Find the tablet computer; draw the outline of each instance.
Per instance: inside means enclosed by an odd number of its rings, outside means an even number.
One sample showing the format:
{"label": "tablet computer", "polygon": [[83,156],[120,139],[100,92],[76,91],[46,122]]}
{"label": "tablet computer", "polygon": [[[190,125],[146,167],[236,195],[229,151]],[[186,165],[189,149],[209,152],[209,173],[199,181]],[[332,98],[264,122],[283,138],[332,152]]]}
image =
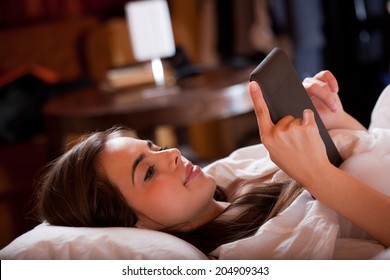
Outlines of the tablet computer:
{"label": "tablet computer", "polygon": [[321,119],[315,107],[302,84],[302,82],[292,63],[286,53],[278,48],[274,48],[267,56],[255,69],[250,75],[250,80],[258,83],[263,93],[264,98],[269,108],[271,119],[275,123],[287,115],[291,115],[296,118],[302,118],[304,109],[311,109],[314,113],[316,122],[322,139],[325,144],[328,157],[331,163],[338,167],[342,162],[340,155]]}

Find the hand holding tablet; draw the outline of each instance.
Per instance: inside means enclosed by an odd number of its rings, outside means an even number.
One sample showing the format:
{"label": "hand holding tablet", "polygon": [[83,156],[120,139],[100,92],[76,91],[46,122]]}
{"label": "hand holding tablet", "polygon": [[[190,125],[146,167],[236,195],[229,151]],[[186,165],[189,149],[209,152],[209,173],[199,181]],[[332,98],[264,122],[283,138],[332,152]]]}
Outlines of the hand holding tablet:
{"label": "hand holding tablet", "polygon": [[322,139],[326,147],[327,154],[330,161],[333,165],[338,166],[341,164],[342,160],[332,140],[317,111],[301,82],[300,78],[286,53],[276,47],[256,68],[250,75],[250,80],[258,83],[263,93],[264,99],[268,107],[272,121],[276,123],[285,116],[290,115],[296,118],[301,118],[305,109],[311,109],[314,113],[315,119]]}

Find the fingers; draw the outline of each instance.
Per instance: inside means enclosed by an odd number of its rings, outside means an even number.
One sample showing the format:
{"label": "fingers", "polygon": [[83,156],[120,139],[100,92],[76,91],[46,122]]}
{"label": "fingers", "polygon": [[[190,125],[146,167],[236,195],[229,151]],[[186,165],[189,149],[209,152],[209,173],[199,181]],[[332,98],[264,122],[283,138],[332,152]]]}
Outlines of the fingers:
{"label": "fingers", "polygon": [[257,118],[259,129],[261,134],[266,133],[270,131],[274,125],[271,119],[269,112],[268,107],[263,97],[263,95],[259,86],[256,82],[252,81],[249,85],[249,89],[251,96],[252,101]]}
{"label": "fingers", "polygon": [[277,124],[278,127],[281,128],[287,129],[291,126],[317,126],[315,119],[315,117],[313,111],[309,109],[307,109],[303,111],[303,117],[301,118],[294,118],[293,116],[289,115],[282,118]]}
{"label": "fingers", "polygon": [[333,93],[337,93],[339,89],[338,83],[336,78],[335,77],[330,71],[326,70],[324,70],[315,75],[314,78],[316,78],[324,82],[329,85],[330,89]]}
{"label": "fingers", "polygon": [[[263,95],[259,86],[257,83],[252,81],[249,85],[249,89],[254,107],[254,110],[256,114],[260,132],[266,133],[271,131],[271,130],[275,125],[271,119],[268,107],[263,97]],[[305,110],[303,113],[303,119],[296,119],[291,116],[287,116],[283,118],[278,122],[278,126],[282,127],[292,122],[304,125],[305,124],[315,124],[314,113],[310,110]]]}
{"label": "fingers", "polygon": [[302,82],[305,88],[311,98],[317,98],[321,100],[331,111],[336,112],[338,109],[339,105],[338,103],[339,99],[337,94],[338,90],[338,86],[337,81],[331,72],[327,71],[323,71],[311,78],[307,78]]}

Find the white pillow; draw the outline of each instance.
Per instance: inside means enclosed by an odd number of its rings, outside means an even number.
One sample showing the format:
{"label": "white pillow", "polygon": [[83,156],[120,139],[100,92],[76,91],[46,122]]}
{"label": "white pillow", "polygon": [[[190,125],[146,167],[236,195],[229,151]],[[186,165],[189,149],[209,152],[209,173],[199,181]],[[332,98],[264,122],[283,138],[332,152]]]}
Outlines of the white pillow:
{"label": "white pillow", "polygon": [[132,228],[85,228],[53,226],[46,224],[41,224],[33,229],[17,238],[7,246],[0,251],[0,259],[87,259],[91,260],[96,259],[148,259],[152,260],[171,259],[189,259],[193,260],[198,259],[208,259],[202,252],[190,244],[174,236],[161,232]]}

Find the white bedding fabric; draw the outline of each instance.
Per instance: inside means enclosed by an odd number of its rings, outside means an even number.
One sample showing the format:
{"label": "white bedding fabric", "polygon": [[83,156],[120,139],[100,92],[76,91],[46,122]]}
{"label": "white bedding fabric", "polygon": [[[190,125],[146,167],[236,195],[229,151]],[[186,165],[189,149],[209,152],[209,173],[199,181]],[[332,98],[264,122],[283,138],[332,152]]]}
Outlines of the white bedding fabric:
{"label": "white bedding fabric", "polygon": [[[242,240],[223,245],[213,252],[214,256],[221,259],[360,259],[381,258],[390,259],[390,251],[371,239],[366,233],[346,219],[323,205],[318,201],[312,200],[310,194],[304,192],[295,202],[280,215],[269,221],[260,228],[255,236]],[[335,130],[330,133],[344,160],[340,168],[387,195],[390,195],[389,173],[390,165],[390,86],[388,86],[381,95],[373,111],[371,124],[368,132],[348,130]],[[285,175],[274,166],[268,157],[267,152],[262,144],[237,150],[229,157],[213,164],[208,167],[208,171],[216,177],[221,185],[227,184],[237,174],[243,174],[243,177],[248,178],[254,174],[273,175],[270,180],[278,180]],[[260,154],[260,159],[255,158]]]}
{"label": "white bedding fabric", "polygon": [[[312,198],[306,190],[282,213],[262,226],[255,236],[220,246],[211,256],[222,259],[390,259],[390,251],[371,239],[367,234],[333,211]],[[42,224],[19,237],[0,251],[0,259],[208,259],[205,255],[191,245],[175,237],[159,232],[129,228],[82,228],[58,227]],[[382,192],[386,195],[390,195],[389,175],[390,165],[390,106],[390,85],[381,95],[373,112],[371,125],[368,132],[347,131],[343,130],[332,131],[332,136],[342,155],[346,159],[341,168]],[[262,176],[268,181],[284,179],[285,175],[270,160],[267,152],[261,144],[237,150],[228,157],[210,165],[204,169],[216,177],[219,184],[224,185],[238,177],[247,178]]]}
{"label": "white bedding fabric", "polygon": [[[384,247],[376,242],[372,241],[366,233],[318,201],[312,199],[311,195],[305,191],[297,199],[294,203],[278,216],[264,224],[258,231],[255,236],[224,245],[213,252],[214,256],[220,259],[333,259],[337,258],[358,259],[365,259],[372,258],[384,251]],[[388,176],[387,170],[390,170],[390,130],[376,129],[372,132],[363,132],[340,130],[332,132],[336,144],[340,147],[341,155],[350,157],[339,167],[365,181],[377,189],[389,195]],[[271,164],[262,165],[263,161],[270,162],[263,145],[257,145],[238,150],[229,157],[208,167],[208,172],[215,175],[219,184],[225,184],[234,177],[234,170],[239,173],[246,173],[247,177],[258,172],[268,178],[266,181],[279,180],[286,175]],[[256,156],[260,152],[264,156],[258,161]]]}

